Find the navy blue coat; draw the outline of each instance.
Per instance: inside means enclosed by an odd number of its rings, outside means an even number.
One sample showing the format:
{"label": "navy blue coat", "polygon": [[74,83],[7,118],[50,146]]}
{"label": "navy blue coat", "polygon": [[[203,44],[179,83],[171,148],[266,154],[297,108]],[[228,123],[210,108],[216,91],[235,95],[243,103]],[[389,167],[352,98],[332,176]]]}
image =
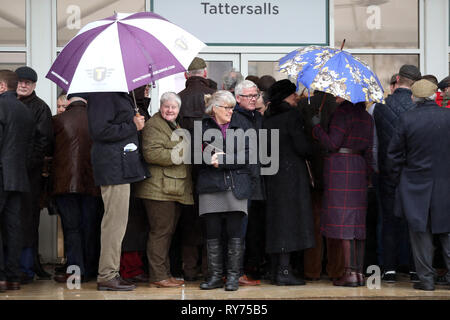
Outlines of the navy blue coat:
{"label": "navy blue coat", "polygon": [[[223,139],[223,145],[218,146],[218,142],[214,137],[209,139],[202,139],[204,149],[208,148],[208,144],[216,147],[228,154],[233,155],[234,161],[232,164],[228,163],[226,157],[219,157],[219,168],[204,163],[197,167],[197,180],[196,189],[198,194],[208,193],[212,193],[224,191],[231,189],[234,195],[238,199],[249,199],[252,195],[254,187],[254,178],[248,162],[249,156],[249,142],[247,138],[244,143],[238,143],[236,138],[234,142],[234,150],[227,150],[226,145],[226,139]],[[210,116],[206,116],[202,121],[202,126],[203,138],[206,130],[215,129],[220,131],[220,127]],[[232,117],[228,130],[245,129],[244,125],[239,118]],[[237,156],[245,156],[245,164],[239,164],[237,160]]]}
{"label": "navy blue coat", "polygon": [[262,116],[257,110],[252,111],[242,108],[238,103],[234,109],[232,118],[239,122],[244,130],[252,129],[256,131],[257,137],[257,143],[253,147],[253,152],[256,152],[257,158],[257,163],[253,164],[250,164],[250,169],[252,172],[252,176],[254,176],[254,188],[252,193],[251,200],[265,200],[265,190],[264,181],[260,174],[261,170],[261,166],[259,156],[259,138],[258,133],[262,126],[263,121]]}
{"label": "navy blue coat", "polygon": [[394,134],[400,115],[405,112],[416,107],[411,98],[412,93],[410,89],[402,88],[397,88],[394,93],[388,96],[385,101],[385,104],[376,104],[373,115],[377,130],[378,144],[378,164],[381,176],[387,178],[387,150],[391,139]]}
{"label": "navy blue coat", "polygon": [[23,103],[18,100],[14,91],[8,91],[0,95],[0,172],[4,191],[11,191],[24,192],[29,191],[30,186],[27,171],[27,163],[30,159],[32,147],[32,135],[34,128],[34,123],[32,113]]}
{"label": "navy blue coat", "polygon": [[433,101],[428,101],[424,103],[418,104],[416,108],[403,114],[400,118],[397,128],[388,149],[388,167],[391,178],[397,185],[396,196],[396,216],[402,214],[406,217],[410,229],[414,232],[426,232],[428,223],[430,223],[432,233],[450,233],[450,134],[450,110],[446,108],[441,108]]}
{"label": "navy blue coat", "polygon": [[[135,112],[131,98],[126,93],[116,92],[100,92],[89,94],[88,103],[88,118],[90,135],[93,141],[91,152],[91,159],[93,167],[95,184],[99,186],[106,185],[110,185],[125,184],[140,181],[149,176],[145,163],[141,155],[137,129],[133,119]],[[138,149],[128,152],[124,152],[124,147],[130,144],[134,144]]]}

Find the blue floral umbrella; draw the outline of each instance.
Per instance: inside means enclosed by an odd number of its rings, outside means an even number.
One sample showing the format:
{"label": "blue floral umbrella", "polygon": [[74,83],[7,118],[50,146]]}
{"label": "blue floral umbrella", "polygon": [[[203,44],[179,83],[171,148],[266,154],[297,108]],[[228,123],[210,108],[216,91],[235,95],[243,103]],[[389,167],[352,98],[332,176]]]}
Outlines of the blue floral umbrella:
{"label": "blue floral umbrella", "polygon": [[375,74],[368,65],[356,57],[352,56],[349,52],[329,47],[313,46],[309,46],[294,50],[279,60],[279,71],[285,73],[292,79],[296,79],[297,85],[301,83],[310,90],[317,90],[329,93],[335,96],[338,96],[354,103],[365,101],[384,102],[384,92],[381,83]]}

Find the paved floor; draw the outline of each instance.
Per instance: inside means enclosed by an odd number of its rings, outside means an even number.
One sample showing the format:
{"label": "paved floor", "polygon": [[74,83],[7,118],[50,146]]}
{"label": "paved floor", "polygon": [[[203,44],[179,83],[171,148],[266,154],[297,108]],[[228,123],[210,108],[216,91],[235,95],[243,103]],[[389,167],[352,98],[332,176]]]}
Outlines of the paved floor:
{"label": "paved floor", "polygon": [[413,289],[405,275],[396,284],[386,284],[382,282],[380,289],[368,289],[367,287],[349,288],[333,286],[329,280],[322,280],[315,282],[309,282],[304,286],[274,286],[263,280],[260,286],[248,287],[241,287],[235,292],[227,292],[222,289],[208,290],[199,290],[199,282],[190,282],[179,288],[166,289],[160,288],[151,288],[146,284],[139,284],[136,290],[131,292],[113,292],[97,291],[95,281],[81,284],[81,289],[68,289],[66,285],[57,283],[52,280],[35,280],[32,284],[24,285],[20,291],[8,291],[0,294],[0,300],[148,300],[225,300],[256,299],[260,300],[269,299],[279,299],[288,300],[292,299],[311,300],[331,300],[346,299],[369,300],[389,300],[393,299],[408,300],[450,300],[450,290],[446,287],[437,286],[435,291],[429,292]]}

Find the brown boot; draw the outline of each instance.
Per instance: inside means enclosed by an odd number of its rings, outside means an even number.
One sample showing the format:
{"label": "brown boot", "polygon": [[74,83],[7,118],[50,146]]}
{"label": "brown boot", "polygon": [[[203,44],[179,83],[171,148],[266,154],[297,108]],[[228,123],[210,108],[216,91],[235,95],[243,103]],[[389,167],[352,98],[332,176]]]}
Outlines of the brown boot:
{"label": "brown boot", "polygon": [[365,286],[365,277],[363,273],[359,272],[357,274],[358,286]]}
{"label": "brown boot", "polygon": [[358,285],[358,278],[356,272],[351,269],[347,268],[346,269],[343,276],[339,279],[333,282],[333,285],[338,286],[353,287],[357,287]]}

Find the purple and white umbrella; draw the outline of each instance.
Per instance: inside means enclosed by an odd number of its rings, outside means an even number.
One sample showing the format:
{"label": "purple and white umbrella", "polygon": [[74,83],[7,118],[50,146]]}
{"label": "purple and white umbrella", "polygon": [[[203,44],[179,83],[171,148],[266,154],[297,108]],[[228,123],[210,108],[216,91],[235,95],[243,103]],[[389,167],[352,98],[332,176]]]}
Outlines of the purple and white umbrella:
{"label": "purple and white umbrella", "polygon": [[46,77],[69,93],[84,92],[104,92],[108,91],[127,92],[156,80],[185,71],[194,58],[205,45],[204,43],[183,29],[156,14],[148,12],[142,12],[131,14],[118,13],[113,16],[87,24],[78,33],[63,49],[51,67]]}

